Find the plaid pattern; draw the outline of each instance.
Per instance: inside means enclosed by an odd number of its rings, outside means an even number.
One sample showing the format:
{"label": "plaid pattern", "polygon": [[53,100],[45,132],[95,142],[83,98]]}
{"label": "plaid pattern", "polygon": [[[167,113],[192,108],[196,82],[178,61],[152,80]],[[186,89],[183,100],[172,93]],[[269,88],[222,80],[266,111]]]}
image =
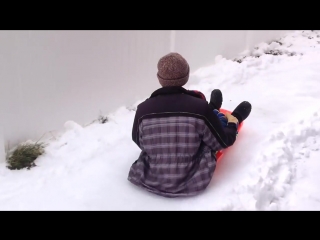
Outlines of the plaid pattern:
{"label": "plaid pattern", "polygon": [[191,117],[181,116],[177,117],[171,117],[144,119],[139,126],[139,139],[142,151],[137,161],[132,165],[129,173],[128,180],[134,184],[156,194],[167,197],[191,196],[197,194],[205,189],[210,182],[216,166],[215,152],[222,149],[221,146],[205,124],[203,120]]}

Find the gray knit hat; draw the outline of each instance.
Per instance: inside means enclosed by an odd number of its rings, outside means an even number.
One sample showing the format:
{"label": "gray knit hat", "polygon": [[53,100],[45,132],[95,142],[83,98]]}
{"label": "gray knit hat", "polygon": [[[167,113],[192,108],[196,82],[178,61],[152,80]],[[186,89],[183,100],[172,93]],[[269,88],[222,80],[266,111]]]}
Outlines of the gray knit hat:
{"label": "gray knit hat", "polygon": [[180,54],[176,53],[170,53],[160,58],[160,59],[157,65],[158,71],[157,76],[159,81],[162,86],[162,87],[175,86],[182,86],[187,83],[187,82],[189,78],[189,66],[187,62]]}

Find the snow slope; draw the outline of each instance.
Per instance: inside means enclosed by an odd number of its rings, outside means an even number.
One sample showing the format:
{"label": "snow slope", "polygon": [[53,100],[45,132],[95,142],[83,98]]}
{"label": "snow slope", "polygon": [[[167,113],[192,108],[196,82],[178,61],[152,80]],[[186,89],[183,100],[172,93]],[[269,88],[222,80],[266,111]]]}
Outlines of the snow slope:
{"label": "snow slope", "polygon": [[221,56],[215,56],[215,65],[199,69],[192,74],[186,88],[201,90],[209,99],[212,88],[220,88],[224,95],[223,108],[232,110],[240,102],[244,100],[251,101],[253,108],[252,113],[245,123],[236,143],[227,152],[219,163],[209,186],[205,192],[195,197],[169,199],[154,195],[136,187],[126,180],[130,166],[137,158],[140,152],[131,139],[132,122],[138,102],[129,107],[120,107],[116,112],[107,114],[108,121],[104,124],[97,121],[84,127],[73,121],[66,122],[62,133],[47,140],[46,154],[36,160],[37,167],[27,170],[12,171],[6,168],[4,164],[0,165],[0,210],[320,210],[320,190],[317,186],[320,177],[317,173],[320,169],[320,44],[320,31],[295,31],[271,43],[261,43],[254,49],[241,53],[237,59],[226,59]]}

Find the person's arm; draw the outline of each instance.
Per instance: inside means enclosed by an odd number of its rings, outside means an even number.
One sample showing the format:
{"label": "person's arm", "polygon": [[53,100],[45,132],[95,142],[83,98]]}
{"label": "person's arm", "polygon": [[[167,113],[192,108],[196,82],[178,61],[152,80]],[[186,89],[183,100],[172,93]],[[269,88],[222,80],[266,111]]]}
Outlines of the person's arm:
{"label": "person's arm", "polygon": [[[227,148],[233,145],[236,139],[238,127],[237,123],[237,119],[231,115],[229,116],[232,116],[228,118],[229,115],[225,115],[228,119],[228,123],[227,126],[223,127],[220,121],[220,120],[214,112],[208,107],[208,109],[206,113],[206,117],[208,121],[206,122],[211,133],[216,139],[222,148]],[[213,143],[214,141],[215,140],[210,140],[209,146],[213,144],[213,148],[215,150],[220,150],[215,147]],[[210,139],[212,138],[208,136],[204,136],[204,140],[206,138]],[[208,133],[205,134],[209,134],[209,131]]]}
{"label": "person's arm", "polygon": [[138,105],[134,119],[132,130],[132,140],[136,143],[139,148],[142,148],[140,147],[139,136],[139,119],[141,116],[139,115],[141,115],[139,110],[139,106]]}

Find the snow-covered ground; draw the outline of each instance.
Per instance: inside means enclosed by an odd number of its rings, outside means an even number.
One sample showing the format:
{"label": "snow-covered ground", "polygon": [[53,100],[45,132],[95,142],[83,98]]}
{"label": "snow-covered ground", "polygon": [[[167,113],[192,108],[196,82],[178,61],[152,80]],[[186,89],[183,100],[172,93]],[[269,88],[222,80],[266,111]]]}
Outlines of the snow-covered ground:
{"label": "snow-covered ground", "polygon": [[224,97],[223,108],[232,110],[239,102],[246,100],[252,103],[253,109],[250,117],[246,120],[234,146],[228,150],[218,165],[211,182],[206,191],[195,197],[169,199],[151,194],[131,184],[127,179],[130,166],[138,157],[140,151],[130,138],[136,103],[132,106],[119,108],[116,112],[107,114],[108,120],[105,124],[96,122],[84,127],[72,121],[65,122],[63,133],[50,138],[45,154],[36,160],[37,167],[26,170],[13,171],[6,168],[5,164],[0,165],[0,210],[7,210],[320,210],[320,173],[320,86],[320,31],[297,31],[283,37],[272,43],[261,43],[254,49],[240,54],[237,61],[216,56],[214,65],[199,69],[192,74],[186,88],[200,90],[209,98],[212,89],[217,88],[222,90]]}

